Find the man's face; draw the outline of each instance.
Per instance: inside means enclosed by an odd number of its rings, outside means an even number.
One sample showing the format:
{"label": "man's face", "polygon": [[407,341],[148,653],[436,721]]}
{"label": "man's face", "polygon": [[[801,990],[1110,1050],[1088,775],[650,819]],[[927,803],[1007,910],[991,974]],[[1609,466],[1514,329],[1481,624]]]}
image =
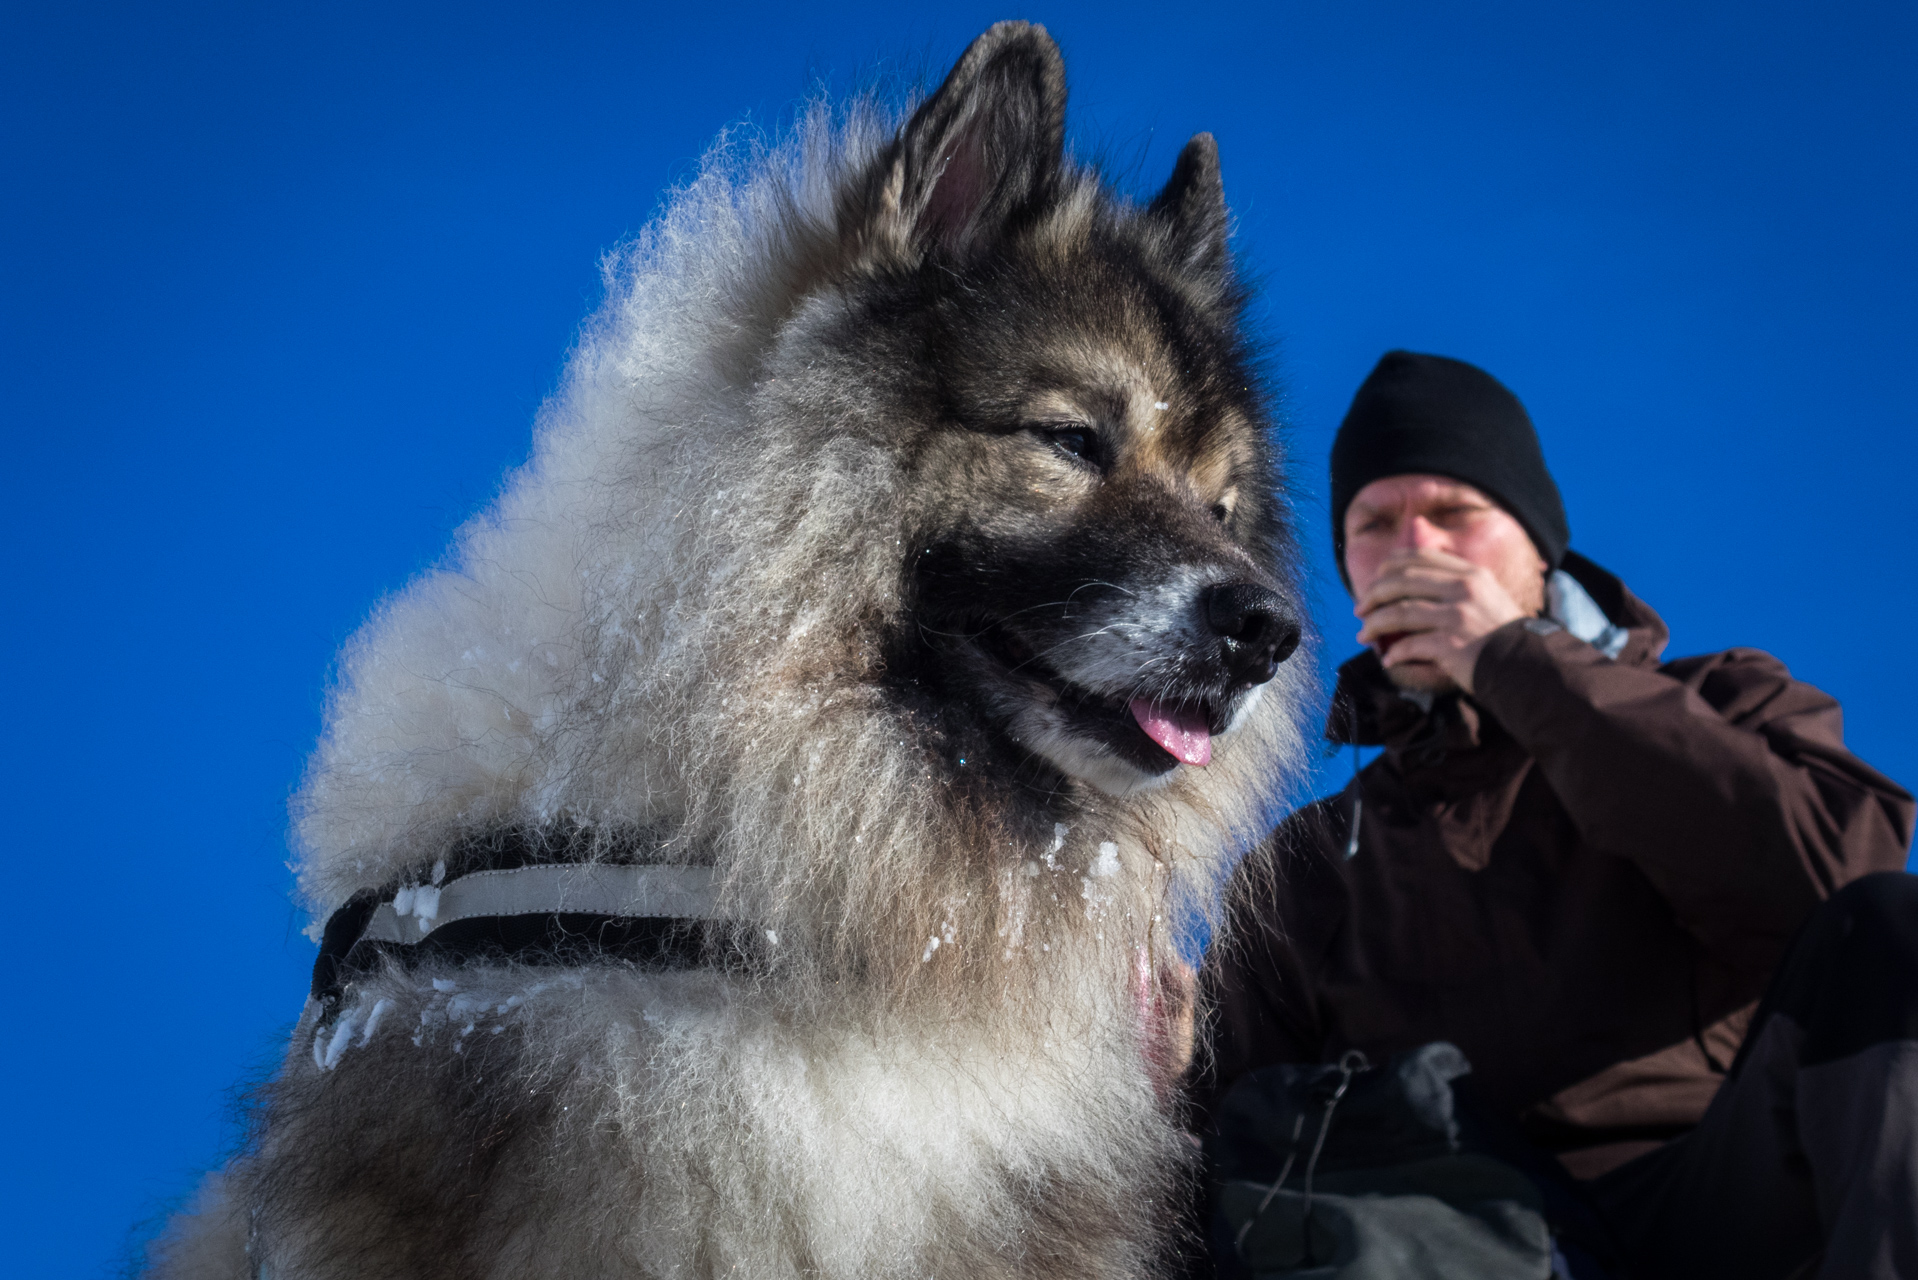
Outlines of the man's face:
{"label": "man's face", "polygon": [[[1489,572],[1524,615],[1535,615],[1543,608],[1546,565],[1528,534],[1516,519],[1473,486],[1441,476],[1408,473],[1376,480],[1357,493],[1344,515],[1345,567],[1354,597],[1362,601],[1373,586],[1424,554],[1441,553],[1465,560]],[[1456,685],[1432,664],[1416,663],[1387,669],[1395,683],[1406,688],[1445,693]]]}

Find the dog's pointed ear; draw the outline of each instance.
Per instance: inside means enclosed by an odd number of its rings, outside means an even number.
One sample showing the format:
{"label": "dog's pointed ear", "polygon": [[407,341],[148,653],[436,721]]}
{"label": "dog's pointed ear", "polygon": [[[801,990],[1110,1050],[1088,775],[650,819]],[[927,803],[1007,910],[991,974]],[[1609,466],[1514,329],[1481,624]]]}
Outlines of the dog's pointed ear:
{"label": "dog's pointed ear", "polygon": [[1019,215],[1039,205],[1055,186],[1063,164],[1065,97],[1064,68],[1057,46],[1041,26],[1002,21],[971,43],[940,88],[920,107],[880,157],[858,216],[862,239],[913,258],[934,249],[961,256],[996,239]]}
{"label": "dog's pointed ear", "polygon": [[1191,138],[1180,153],[1168,183],[1148,207],[1147,214],[1167,228],[1173,252],[1185,268],[1205,272],[1217,272],[1225,268],[1228,222],[1216,142],[1210,133],[1200,133]]}

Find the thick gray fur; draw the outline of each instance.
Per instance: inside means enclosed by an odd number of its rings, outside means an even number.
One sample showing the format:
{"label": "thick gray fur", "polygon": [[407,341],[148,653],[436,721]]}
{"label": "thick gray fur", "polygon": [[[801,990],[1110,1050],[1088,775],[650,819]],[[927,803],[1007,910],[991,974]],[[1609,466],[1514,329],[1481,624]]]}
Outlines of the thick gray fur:
{"label": "thick gray fur", "polygon": [[874,105],[814,109],[776,146],[726,142],[607,270],[608,294],[538,423],[532,455],[436,568],[381,605],[348,646],[294,818],[300,884],[317,921],[358,891],[427,882],[435,864],[500,832],[565,832],[566,855],[712,864],[726,912],[765,938],[763,959],[732,971],[466,964],[366,973],[333,1010],[310,1004],[278,1073],[261,1091],[248,1144],[155,1246],[154,1275],[286,1280],[567,1277],[1143,1277],[1157,1269],[1189,1151],[1163,1100],[1191,1022],[1174,927],[1258,833],[1267,800],[1297,760],[1302,663],[1214,705],[1219,727],[1209,767],[1144,767],[1074,721],[1074,698],[1174,706],[1206,699],[1202,590],[1244,579],[1296,600],[1275,452],[1232,273],[1216,148],[1197,137],[1158,199],[1134,205],[1063,153],[1064,67],[1042,28],[1008,22],[979,37],[938,91],[898,126]]}

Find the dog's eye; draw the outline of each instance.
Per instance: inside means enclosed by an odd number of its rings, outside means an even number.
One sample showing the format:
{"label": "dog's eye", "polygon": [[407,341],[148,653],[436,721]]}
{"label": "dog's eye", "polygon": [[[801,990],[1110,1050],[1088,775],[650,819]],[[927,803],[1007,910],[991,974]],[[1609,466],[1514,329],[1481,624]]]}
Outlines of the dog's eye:
{"label": "dog's eye", "polygon": [[1212,504],[1211,513],[1217,521],[1223,524],[1228,521],[1231,512],[1224,502]]}
{"label": "dog's eye", "polygon": [[1098,441],[1095,432],[1083,427],[1055,427],[1043,429],[1042,435],[1051,445],[1070,456],[1090,462],[1096,462]]}

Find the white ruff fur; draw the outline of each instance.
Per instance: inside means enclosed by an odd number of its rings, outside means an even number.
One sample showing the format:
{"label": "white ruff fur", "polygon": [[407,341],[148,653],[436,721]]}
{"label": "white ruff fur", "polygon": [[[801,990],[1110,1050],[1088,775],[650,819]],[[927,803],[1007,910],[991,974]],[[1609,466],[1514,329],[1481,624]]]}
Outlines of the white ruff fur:
{"label": "white ruff fur", "polygon": [[[1037,827],[1015,810],[1033,797],[956,805],[955,775],[879,688],[880,640],[898,620],[910,531],[950,496],[910,475],[864,369],[836,367],[813,333],[836,316],[834,194],[891,136],[893,122],[867,107],[812,110],[779,146],[725,140],[636,241],[607,260],[607,294],[537,425],[532,454],[437,567],[382,604],[345,649],[320,744],[294,807],[298,877],[317,920],[358,891],[419,877],[459,838],[509,825],[655,834],[664,859],[713,863],[727,911],[778,938],[770,972],[735,974],[498,966],[388,971],[356,984],[338,1021],[317,1030],[310,1008],[274,1087],[284,1107],[226,1177],[236,1203],[264,1204],[251,1261],[178,1262],[249,1230],[219,1199],[160,1246],[177,1275],[439,1275],[336,1256],[342,1233],[393,1234],[379,1206],[338,1204],[301,1181],[312,1153],[387,1125],[423,1150],[468,1139],[446,1104],[414,1101],[469,1087],[473,1108],[523,1119],[484,1194],[461,1275],[847,1277],[1148,1274],[1157,1229],[1145,1223],[1183,1167],[1185,1144],[1157,1100],[1146,1040],[1178,952],[1170,921],[1205,904],[1225,862],[1260,835],[1261,805],[1301,752],[1293,719],[1307,662],[1287,663],[1267,696],[1247,699],[1209,766],[1124,797],[1076,783]],[[458,1167],[457,1152],[427,1155],[425,1169]]]}

